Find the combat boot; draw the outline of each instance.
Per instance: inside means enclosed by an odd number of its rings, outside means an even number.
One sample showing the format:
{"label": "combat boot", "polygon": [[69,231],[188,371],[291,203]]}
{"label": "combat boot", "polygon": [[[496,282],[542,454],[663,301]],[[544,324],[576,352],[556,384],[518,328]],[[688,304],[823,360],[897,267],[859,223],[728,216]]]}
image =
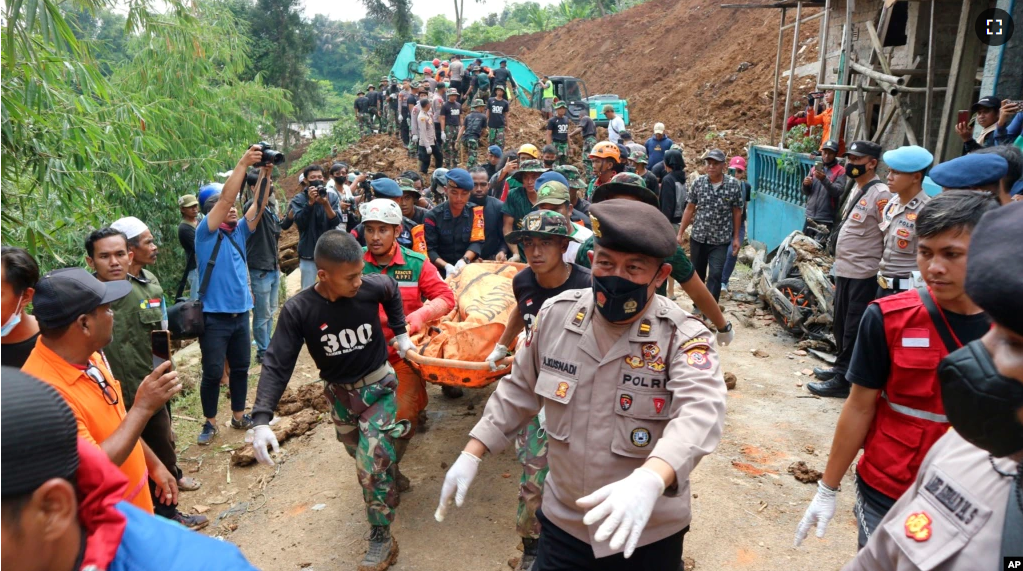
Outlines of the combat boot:
{"label": "combat boot", "polygon": [[358,567],[358,571],[384,571],[397,561],[398,547],[396,540],[392,537],[388,526],[373,526],[369,539],[369,548],[363,560]]}
{"label": "combat boot", "polygon": [[402,473],[398,463],[393,463],[390,468],[395,487],[396,490],[400,493],[405,493],[411,489],[411,484],[409,478]]}
{"label": "combat boot", "polygon": [[538,543],[538,539],[528,538],[522,538],[523,550],[523,554],[515,571],[530,571],[533,567],[537,555]]}

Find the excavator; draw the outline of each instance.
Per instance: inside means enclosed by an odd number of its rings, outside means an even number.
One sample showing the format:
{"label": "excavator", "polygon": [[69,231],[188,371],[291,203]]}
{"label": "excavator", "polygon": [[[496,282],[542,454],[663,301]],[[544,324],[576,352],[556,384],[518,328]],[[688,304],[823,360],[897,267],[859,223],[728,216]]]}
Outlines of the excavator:
{"label": "excavator", "polygon": [[[425,68],[432,67],[432,60],[417,60],[417,49],[428,50],[441,54],[456,54],[469,59],[464,62],[468,68],[469,62],[477,58],[481,60],[483,66],[496,69],[501,61],[505,61],[516,85],[515,93],[508,96],[515,96],[523,106],[536,109],[542,109],[542,93],[538,86],[541,77],[518,59],[496,52],[474,51],[451,47],[426,45],[410,42],[403,45],[390,71],[390,75],[400,81],[422,75]],[[571,76],[549,75],[558,99],[567,102],[569,120],[577,123],[584,112],[599,126],[606,127],[608,122],[602,112],[604,105],[611,105],[628,126],[629,118],[627,101],[614,94],[600,94],[589,96],[584,80]]]}

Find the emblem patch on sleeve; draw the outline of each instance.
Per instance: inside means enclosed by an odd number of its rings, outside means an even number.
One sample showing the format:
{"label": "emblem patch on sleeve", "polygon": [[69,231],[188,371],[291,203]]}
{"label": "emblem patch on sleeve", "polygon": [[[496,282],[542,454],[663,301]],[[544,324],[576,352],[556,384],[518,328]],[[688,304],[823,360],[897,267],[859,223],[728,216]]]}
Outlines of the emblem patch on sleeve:
{"label": "emblem patch on sleeve", "polygon": [[631,408],[633,400],[633,396],[627,393],[622,393],[619,398],[619,405],[622,411],[627,411]]}
{"label": "emblem patch on sleeve", "polygon": [[648,446],[651,441],[651,435],[648,429],[644,428],[636,428],[631,433],[631,441],[634,446],[642,448]]}
{"label": "emblem patch on sleeve", "polygon": [[924,512],[917,512],[908,516],[904,524],[906,536],[918,542],[924,542],[930,539],[932,535],[932,520],[928,513]]}

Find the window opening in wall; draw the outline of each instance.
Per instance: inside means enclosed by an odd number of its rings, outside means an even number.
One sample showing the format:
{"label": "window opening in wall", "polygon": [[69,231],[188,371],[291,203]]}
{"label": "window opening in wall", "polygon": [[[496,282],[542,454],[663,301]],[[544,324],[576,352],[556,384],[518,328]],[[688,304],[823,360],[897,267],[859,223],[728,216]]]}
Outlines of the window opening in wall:
{"label": "window opening in wall", "polygon": [[905,0],[901,0],[892,5],[888,28],[883,43],[883,47],[903,46],[907,44],[908,37],[907,36],[908,15],[909,2]]}
{"label": "window opening in wall", "polygon": [[870,111],[869,115],[870,119],[870,126],[867,131],[867,135],[872,137],[876,133],[879,126],[881,111],[881,103],[875,103],[870,106]]}

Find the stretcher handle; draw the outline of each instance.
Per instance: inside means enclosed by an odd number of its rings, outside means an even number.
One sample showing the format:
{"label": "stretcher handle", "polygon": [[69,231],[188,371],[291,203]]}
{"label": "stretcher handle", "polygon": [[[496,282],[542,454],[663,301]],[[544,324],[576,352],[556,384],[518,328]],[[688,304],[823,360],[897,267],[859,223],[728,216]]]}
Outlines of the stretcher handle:
{"label": "stretcher handle", "polygon": [[[443,367],[470,370],[490,370],[489,364],[485,361],[481,362],[454,360],[424,356],[420,354],[414,349],[409,349],[406,353],[405,358],[414,363],[422,365]],[[498,370],[510,367],[513,361],[513,357],[506,357],[497,362]]]}

